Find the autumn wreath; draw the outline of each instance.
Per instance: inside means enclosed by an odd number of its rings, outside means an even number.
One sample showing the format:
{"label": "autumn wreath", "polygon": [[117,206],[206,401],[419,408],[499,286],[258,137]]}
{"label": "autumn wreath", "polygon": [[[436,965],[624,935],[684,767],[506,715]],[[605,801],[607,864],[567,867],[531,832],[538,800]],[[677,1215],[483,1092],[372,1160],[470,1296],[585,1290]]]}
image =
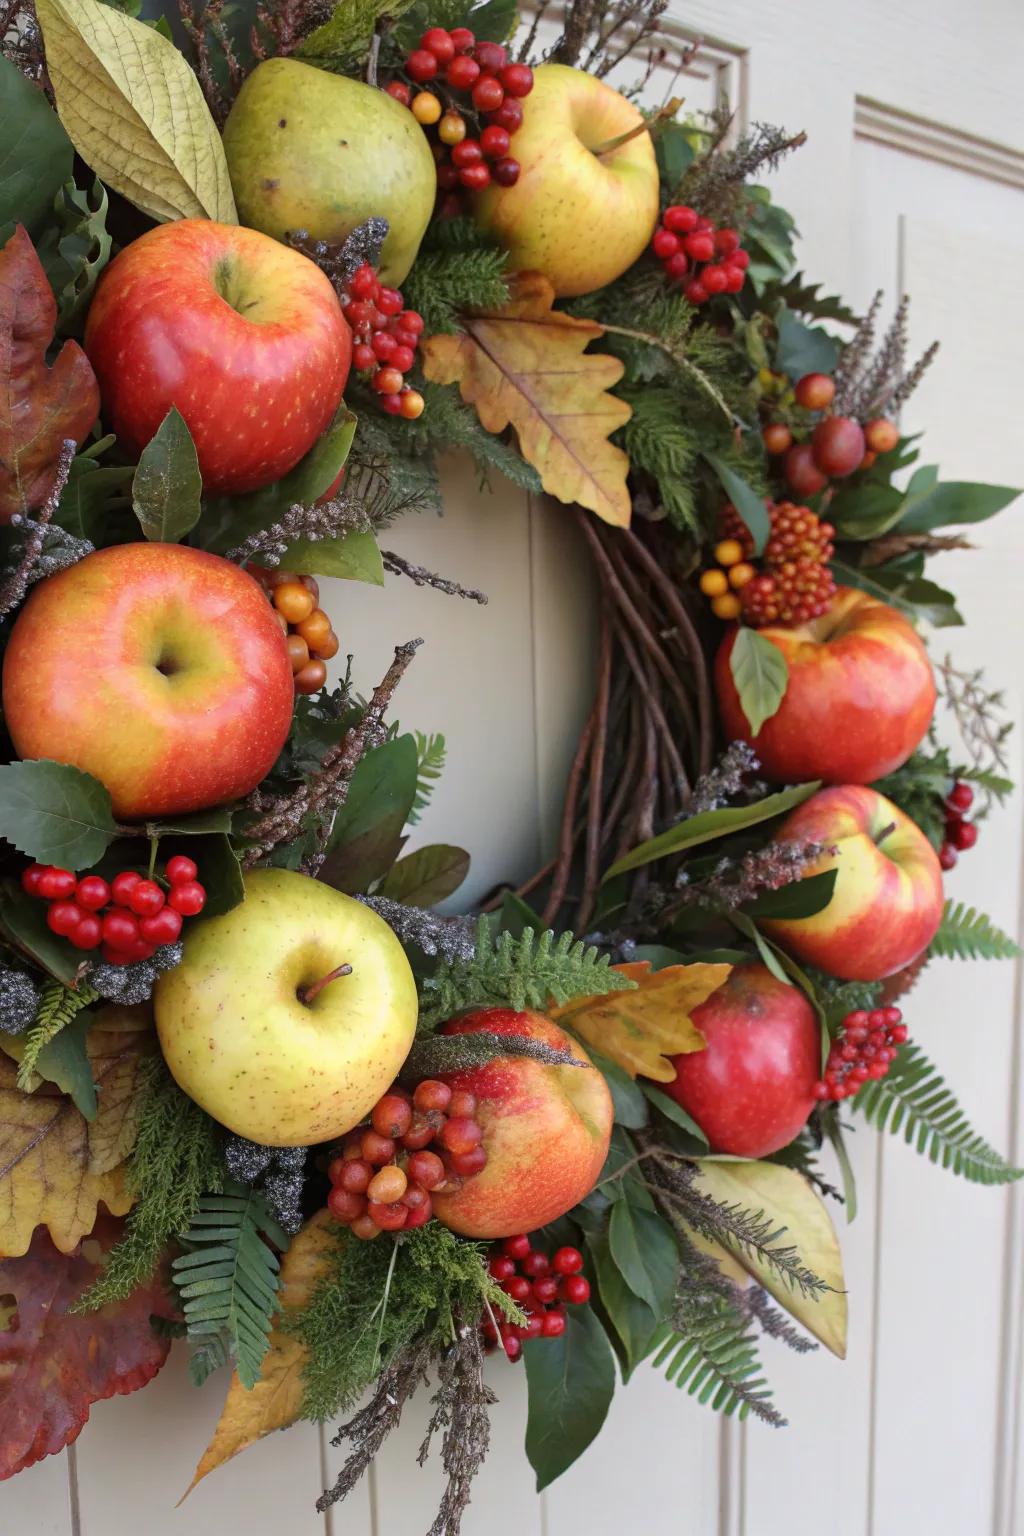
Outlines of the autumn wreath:
{"label": "autumn wreath", "polygon": [[[196,1383],[230,1365],[225,1410],[196,1477],[293,1419],[342,1419],[347,1456],[323,1506],[347,1494],[423,1383],[448,1482],[432,1532],[456,1532],[488,1440],[485,1354],[525,1361],[530,1400],[527,1449],[542,1488],[588,1447],[617,1384],[647,1359],[714,1409],[782,1423],[759,1363],[758,1334],[844,1353],[847,1297],[828,1202],[856,1203],[847,1144],[859,1117],[982,1185],[1018,1177],[972,1128],[904,1022],[901,1000],[931,958],[1009,957],[1017,948],[984,916],[944,897],[943,881],[1008,789],[998,693],[925,643],[960,616],[926,564],[1017,493],[939,479],[897,421],[935,350],[907,359],[905,300],[879,335],[879,300],[860,318],[796,271],[794,222],[758,181],[802,136],[642,106],[649,82],[691,62],[658,28],[664,0],[579,1],[520,32],[510,0],[210,0],[141,19],[137,0],[0,0],[0,621],[6,749],[0,780],[0,1477],[73,1441],[95,1400],[144,1385],[180,1336]],[[577,522],[601,596],[593,701],[569,773],[559,839],[543,869],[472,916],[438,915],[469,867],[458,847],[402,848],[444,764],[444,740],[398,732],[387,712],[419,642],[404,642],[369,699],[356,694],[316,578],[383,582],[385,571],[469,600],[487,600],[377,543],[397,517],[442,506],[434,456],[456,446]]]}

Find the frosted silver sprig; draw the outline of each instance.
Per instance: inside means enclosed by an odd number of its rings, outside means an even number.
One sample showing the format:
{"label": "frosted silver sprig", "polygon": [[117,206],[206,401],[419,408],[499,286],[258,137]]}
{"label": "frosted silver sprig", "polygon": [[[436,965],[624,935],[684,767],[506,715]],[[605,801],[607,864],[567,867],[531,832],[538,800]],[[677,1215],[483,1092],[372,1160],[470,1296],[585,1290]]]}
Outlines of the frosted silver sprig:
{"label": "frosted silver sprig", "polygon": [[160,975],[178,965],[183,957],[183,944],[179,941],[172,944],[160,945],[151,957],[128,966],[118,966],[101,963],[95,965],[88,971],[88,980],[96,992],[106,1000],[126,1006],[135,1006],[148,1000]]}
{"label": "frosted silver sprig", "polygon": [[301,1228],[303,1220],[301,1201],[307,1152],[306,1147],[279,1147],[256,1143],[239,1136],[228,1135],[224,1148],[225,1162],[230,1176],[240,1183],[260,1188],[274,1215],[284,1230],[293,1235]]}
{"label": "frosted silver sprig", "polygon": [[0,1031],[9,1034],[18,1034],[32,1024],[36,1016],[40,1001],[40,989],[27,973],[12,967],[2,966],[0,970]]}
{"label": "frosted silver sprig", "polygon": [[227,552],[226,558],[242,565],[255,560],[264,565],[277,567],[291,544],[301,539],[317,542],[338,538],[352,531],[364,531],[371,526],[363,505],[342,494],[325,503],[306,506],[300,503],[293,504],[278,521],[252,534],[238,546]]}
{"label": "frosted silver sprig", "polygon": [[341,244],[314,238],[303,228],[289,234],[289,240],[293,247],[309,257],[325,273],[340,296],[347,295],[348,286],[354,274],[364,263],[378,269],[381,262],[383,244],[389,232],[389,221],[382,217],[372,217],[354,229]]}
{"label": "frosted silver sprig", "polygon": [[26,537],[19,545],[17,563],[5,572],[0,580],[0,617],[6,616],[19,606],[24,599],[33,572],[42,556],[47,529],[55,514],[68,479],[76,448],[75,439],[67,439],[62,442],[51,488],[35,519],[31,520],[16,512],[10,521],[10,526],[26,529]]}
{"label": "frosted silver sprig", "polygon": [[476,952],[477,923],[474,919],[460,916],[448,917],[422,909],[408,906],[384,896],[359,896],[359,900],[376,912],[398,936],[404,945],[414,945],[429,957],[440,956],[449,961],[472,959]]}
{"label": "frosted silver sprig", "polygon": [[418,586],[429,586],[448,595],[454,595],[484,605],[488,603],[488,596],[479,589],[466,588],[456,581],[444,577],[410,561],[394,552],[381,550],[383,568],[391,573],[406,576]]}

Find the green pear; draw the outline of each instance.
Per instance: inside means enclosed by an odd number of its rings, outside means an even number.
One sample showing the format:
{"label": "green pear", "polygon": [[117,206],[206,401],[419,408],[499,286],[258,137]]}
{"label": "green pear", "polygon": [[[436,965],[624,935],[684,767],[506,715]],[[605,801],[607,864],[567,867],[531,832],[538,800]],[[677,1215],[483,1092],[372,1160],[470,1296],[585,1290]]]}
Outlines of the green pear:
{"label": "green pear", "polygon": [[155,1021],[164,1058],[178,1085],[213,1118],[237,1134],[261,1143],[282,1146],[309,1145],[337,1138],[361,1121],[393,1082],[413,1042],[417,1019],[417,989],[409,963],[395,933],[370,908],[305,875],[276,868],[248,872],[244,901],[226,914],[187,925],[182,963],[161,977],[154,993]]}
{"label": "green pear", "polygon": [[290,58],[274,58],[261,63],[245,81],[226,122],[223,139],[240,222],[284,241],[290,231],[305,229],[315,238],[339,243],[357,226],[372,216],[386,217],[391,228],[384,244],[381,278],[389,284],[400,284],[412,266],[435,204],[436,169],[425,133],[411,112],[385,92]]}

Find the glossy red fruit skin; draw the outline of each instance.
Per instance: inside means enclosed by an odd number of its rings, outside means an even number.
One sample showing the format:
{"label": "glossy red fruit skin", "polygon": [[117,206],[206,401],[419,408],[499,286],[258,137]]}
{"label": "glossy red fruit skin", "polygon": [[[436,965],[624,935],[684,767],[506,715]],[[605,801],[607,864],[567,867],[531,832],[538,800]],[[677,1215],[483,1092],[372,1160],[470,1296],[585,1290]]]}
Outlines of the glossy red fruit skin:
{"label": "glossy red fruit skin", "polygon": [[800,497],[809,497],[824,489],[828,483],[828,477],[817,464],[811,443],[804,442],[795,444],[786,453],[784,461],[784,472],[789,485]]}
{"label": "glossy red fruit skin", "polygon": [[672,1058],[677,1078],[662,1087],[701,1127],[714,1150],[746,1158],[761,1158],[787,1145],[804,1126],[816,1102],[814,1092],[821,1066],[819,1026],[812,1006],[801,990],[778,981],[763,965],[735,966],[726,983],[693,1013],[693,1021],[707,1041],[707,1049]]}
{"label": "glossy red fruit skin", "polygon": [[[173,405],[183,415],[195,443],[205,492],[241,493],[277,481],[302,458],[332,420],[347,381],[351,355],[351,334],[329,281],[308,258],[257,231],[206,220],[185,219],[159,225],[125,247],[104,270],[88,313],[84,347],[101,386],[104,424],[117,435],[121,448],[134,456],[148,443]],[[259,303],[261,324],[232,306],[231,295]]]}
{"label": "glossy red fruit skin", "polygon": [[849,417],[832,416],[819,423],[813,434],[812,447],[814,462],[820,471],[832,478],[843,478],[853,473],[860,465],[866,450],[864,433],[859,423]]}

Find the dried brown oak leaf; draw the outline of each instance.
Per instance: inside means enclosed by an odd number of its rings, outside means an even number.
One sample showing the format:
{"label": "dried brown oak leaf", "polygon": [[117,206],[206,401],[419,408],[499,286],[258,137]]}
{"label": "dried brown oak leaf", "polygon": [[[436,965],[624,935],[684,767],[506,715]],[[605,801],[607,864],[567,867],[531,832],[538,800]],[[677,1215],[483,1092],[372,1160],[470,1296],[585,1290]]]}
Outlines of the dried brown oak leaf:
{"label": "dried brown oak leaf", "polygon": [[0,1260],[0,1296],[8,1302],[0,1321],[0,1481],[73,1443],[87,1420],[92,1403],[144,1387],[168,1358],[169,1341],[153,1331],[151,1316],[173,1317],[173,1309],[159,1279],[135,1291],[129,1299],[83,1316],[67,1314],[71,1304],[96,1278],[105,1251],[118,1237],[120,1224],[105,1218],[97,1232],[66,1254],[60,1253],[43,1230],[36,1232],[26,1256]]}
{"label": "dried brown oak leaf", "polygon": [[114,1215],[125,1215],[133,1202],[124,1177],[124,1160],[134,1143],[140,1075],[144,1058],[155,1050],[155,1037],[143,1011],[112,1007],[101,1009],[89,1033],[87,1049],[98,1094],[98,1113],[88,1122],[71,1101],[46,1081],[29,1095],[16,1088],[17,1064],[0,1055],[0,1255],[17,1256],[27,1252],[36,1226],[46,1226],[57,1249],[68,1254],[94,1227],[100,1202]]}
{"label": "dried brown oak leaf", "polygon": [[629,526],[632,505],[627,486],[628,456],[607,439],[631,417],[631,407],[608,392],[625,371],[622,363],[612,356],[586,353],[586,346],[605,333],[599,324],[551,309],[555,294],[548,280],[538,273],[524,273],[512,280],[509,303],[499,310],[471,312],[463,317],[464,332],[456,335],[434,335],[422,344],[426,378],[441,384],[459,383],[463,400],[474,406],[483,427],[494,434],[514,426],[523,456],[539,473],[544,490],[565,503],[579,503],[612,525]]}
{"label": "dried brown oak leaf", "polygon": [[52,487],[61,444],[69,438],[80,444],[93,425],[99,412],[99,388],[85,352],[73,341],[66,341],[50,367],[45,353],[54,335],[58,306],[26,229],[19,225],[0,251],[0,524],[8,524],[15,514],[28,513],[41,507]]}

